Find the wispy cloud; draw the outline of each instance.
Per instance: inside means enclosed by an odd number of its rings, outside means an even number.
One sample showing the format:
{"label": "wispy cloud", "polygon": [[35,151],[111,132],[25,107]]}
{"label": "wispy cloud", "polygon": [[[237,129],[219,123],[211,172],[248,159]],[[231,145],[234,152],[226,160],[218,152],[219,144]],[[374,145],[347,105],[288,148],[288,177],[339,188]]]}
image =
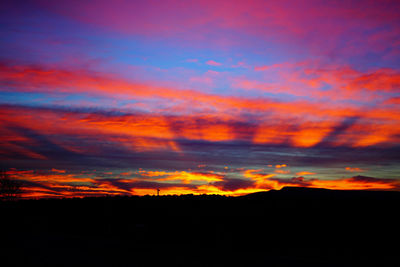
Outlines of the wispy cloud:
{"label": "wispy cloud", "polygon": [[213,60],[209,60],[205,63],[208,65],[213,66],[220,66],[223,64],[218,62],[217,62]]}

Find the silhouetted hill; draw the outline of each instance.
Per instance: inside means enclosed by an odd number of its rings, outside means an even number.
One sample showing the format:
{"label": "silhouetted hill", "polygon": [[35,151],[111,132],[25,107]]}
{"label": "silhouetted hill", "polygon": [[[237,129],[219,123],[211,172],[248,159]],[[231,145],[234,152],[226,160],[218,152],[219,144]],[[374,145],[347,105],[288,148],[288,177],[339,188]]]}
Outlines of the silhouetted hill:
{"label": "silhouetted hill", "polygon": [[393,266],[397,263],[398,221],[397,217],[400,192],[374,191],[345,191],[288,187],[281,190],[274,190],[237,197],[186,195],[182,196],[106,197],[100,198],[28,200],[0,203],[2,238],[7,245],[2,257],[3,266],[162,266],[166,265],[183,266],[363,266],[370,264],[377,266]]}
{"label": "silhouetted hill", "polygon": [[246,198],[251,199],[249,198],[259,199],[277,197],[298,197],[302,198],[307,197],[323,197],[327,195],[331,195],[332,190],[320,188],[315,188],[295,187],[283,187],[282,189],[278,190],[274,190],[252,193],[240,197],[242,198]]}
{"label": "silhouetted hill", "polygon": [[261,198],[276,197],[278,196],[286,198],[288,197],[303,198],[315,198],[338,197],[336,198],[345,197],[353,197],[351,198],[362,197],[385,198],[400,197],[400,191],[390,191],[368,190],[336,190],[321,188],[295,187],[287,187],[283,187],[283,188],[279,190],[273,190],[261,192],[252,193],[242,196],[242,198]]}

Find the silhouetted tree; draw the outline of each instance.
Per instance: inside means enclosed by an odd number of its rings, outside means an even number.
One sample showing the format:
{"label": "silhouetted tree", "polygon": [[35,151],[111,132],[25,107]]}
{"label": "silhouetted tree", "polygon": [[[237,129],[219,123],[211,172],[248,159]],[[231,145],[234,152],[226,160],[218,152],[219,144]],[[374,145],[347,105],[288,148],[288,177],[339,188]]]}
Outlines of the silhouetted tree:
{"label": "silhouetted tree", "polygon": [[8,174],[4,171],[0,171],[0,199],[3,200],[12,200],[16,199],[20,196],[21,192],[21,184],[19,181],[11,179],[9,174]]}

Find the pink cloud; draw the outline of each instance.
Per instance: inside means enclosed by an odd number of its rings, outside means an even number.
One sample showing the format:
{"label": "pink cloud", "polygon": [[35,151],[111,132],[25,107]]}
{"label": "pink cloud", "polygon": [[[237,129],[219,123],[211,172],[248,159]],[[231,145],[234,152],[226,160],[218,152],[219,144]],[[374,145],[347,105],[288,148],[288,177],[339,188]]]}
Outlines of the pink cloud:
{"label": "pink cloud", "polygon": [[[146,2],[115,0],[111,6],[108,1],[98,1],[95,6],[89,1],[79,1],[73,5],[66,3],[57,3],[53,1],[45,0],[40,2],[44,8],[105,31],[112,31],[129,35],[140,35],[155,38],[161,38],[171,36],[181,44],[188,40],[191,45],[218,45],[223,47],[252,42],[252,38],[243,38],[248,36],[255,37],[265,41],[278,43],[295,44],[295,48],[300,48],[308,52],[328,54],[334,52],[350,55],[356,53],[366,53],[370,51],[384,51],[389,48],[394,48],[399,40],[398,14],[399,6],[399,1],[385,1],[385,5],[374,1],[363,2],[351,1],[337,3],[315,0],[305,2],[281,1],[264,1],[254,0],[250,2],[222,0],[216,2],[211,0],[199,1],[161,1],[150,0]],[[343,38],[351,35],[352,39],[345,46],[341,45]],[[379,34],[369,34],[374,29],[379,29]],[[225,31],[234,32],[226,36]]]}
{"label": "pink cloud", "polygon": [[212,60],[209,60],[205,63],[212,66],[220,66],[223,64]]}
{"label": "pink cloud", "polygon": [[194,76],[196,77],[192,77],[189,79],[190,81],[191,82],[203,84],[208,86],[212,86],[213,84],[213,79],[211,77],[205,76]]}
{"label": "pink cloud", "polygon": [[270,65],[254,67],[255,72],[261,72],[261,76],[249,78],[242,76],[231,79],[231,87],[249,90],[263,91],[276,94],[281,93],[290,94],[294,96],[305,96],[317,99],[328,98],[333,101],[337,102],[350,99],[359,101],[368,102],[378,98],[385,99],[385,95],[400,92],[400,71],[390,68],[378,68],[362,71],[356,69],[346,64],[335,64],[318,61],[309,60],[305,61],[292,63],[288,62]]}
{"label": "pink cloud", "polygon": [[271,67],[269,66],[258,66],[254,67],[254,70],[257,71],[264,71],[269,69]]}

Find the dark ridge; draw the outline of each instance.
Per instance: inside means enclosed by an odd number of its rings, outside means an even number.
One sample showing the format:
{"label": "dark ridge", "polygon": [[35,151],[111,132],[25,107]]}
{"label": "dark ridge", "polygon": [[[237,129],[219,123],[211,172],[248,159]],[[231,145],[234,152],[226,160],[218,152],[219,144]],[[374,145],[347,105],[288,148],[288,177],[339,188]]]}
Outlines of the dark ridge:
{"label": "dark ridge", "polygon": [[344,196],[353,197],[391,197],[400,196],[400,191],[376,190],[336,190],[321,188],[299,187],[292,187],[288,186],[283,188],[279,190],[272,190],[260,192],[252,193],[240,197],[243,198],[266,198],[275,196],[288,197],[297,197],[302,198],[307,197],[309,198],[314,197],[316,198],[323,197],[321,198],[334,196],[339,197],[346,197]]}
{"label": "dark ridge", "polygon": [[309,194],[322,193],[326,193],[329,191],[335,191],[330,189],[318,188],[300,187],[296,187],[286,186],[288,187],[284,187],[279,190],[272,189],[272,190],[260,192],[251,193],[243,196],[241,197],[259,197],[276,194],[287,194],[285,195],[292,194],[298,195]]}
{"label": "dark ridge", "polygon": [[47,199],[0,202],[2,242],[8,245],[2,251],[1,266],[203,266],[372,266],[394,266],[398,259],[397,243],[400,239],[397,214],[400,201],[400,192],[382,191],[348,191],[290,187],[238,197],[227,197],[215,195],[152,196],[136,197],[108,197],[64,199]]}

